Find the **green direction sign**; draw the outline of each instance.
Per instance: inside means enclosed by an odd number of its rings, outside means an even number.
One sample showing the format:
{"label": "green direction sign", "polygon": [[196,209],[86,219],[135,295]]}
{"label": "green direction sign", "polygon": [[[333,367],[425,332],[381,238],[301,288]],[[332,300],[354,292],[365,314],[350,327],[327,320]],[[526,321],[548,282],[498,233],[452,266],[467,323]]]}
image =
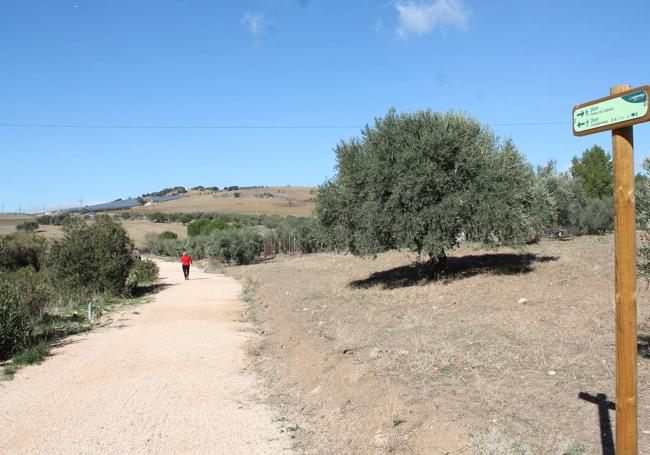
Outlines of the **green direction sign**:
{"label": "green direction sign", "polygon": [[[648,120],[648,93],[647,86],[639,89],[635,89],[631,91],[625,92],[618,96],[610,97],[595,101],[590,104],[588,103],[575,107],[573,113],[573,124],[574,134],[579,135],[589,134],[595,132],[616,128]],[[626,125],[617,125],[622,123],[626,123]]]}

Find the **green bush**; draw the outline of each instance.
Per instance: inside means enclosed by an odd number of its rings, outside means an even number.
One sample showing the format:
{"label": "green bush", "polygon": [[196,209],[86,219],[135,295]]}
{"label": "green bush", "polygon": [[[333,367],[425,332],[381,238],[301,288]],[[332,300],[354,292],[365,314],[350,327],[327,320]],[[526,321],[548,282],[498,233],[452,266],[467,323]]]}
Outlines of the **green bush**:
{"label": "green bush", "polygon": [[192,214],[183,213],[182,215],[181,213],[177,220],[185,225],[186,225],[191,222],[194,218],[193,218]]}
{"label": "green bush", "polygon": [[118,223],[104,215],[97,217],[93,224],[73,224],[65,228],[64,238],[53,242],[47,260],[47,266],[55,282],[64,289],[84,291],[88,293],[96,292],[118,295],[124,291],[126,281],[134,262],[132,243],[123,227]]}
{"label": "green bush", "polygon": [[206,219],[199,219],[201,220],[192,221],[187,227],[188,236],[192,237],[205,234],[203,233],[208,229],[211,224],[211,221]]}
{"label": "green bush", "polygon": [[37,270],[40,270],[44,261],[46,242],[44,238],[31,233],[19,232],[18,233],[0,237],[0,270],[16,270],[20,268],[30,266]]}
{"label": "green bush", "polygon": [[49,215],[43,215],[41,216],[37,216],[36,219],[37,222],[42,225],[48,225],[52,224],[52,217]]}
{"label": "green bush", "polygon": [[574,224],[572,227],[573,232],[577,234],[587,234],[591,235],[604,233],[612,230],[614,226],[614,206],[613,197],[603,197],[602,199],[588,198],[584,205],[575,209]]}
{"label": "green bush", "polygon": [[38,222],[37,222],[33,220],[28,220],[17,225],[16,228],[19,232],[20,231],[32,232],[37,230],[39,226]]}
{"label": "green bush", "polygon": [[179,257],[182,252],[184,248],[184,242],[180,240],[176,239],[165,239],[155,238],[150,241],[146,248],[152,254],[164,256]]}
{"label": "green bush", "polygon": [[243,228],[236,230],[228,230],[215,233],[207,242],[205,249],[205,254],[211,256],[216,256],[221,262],[239,265],[251,263],[262,251],[264,246],[264,240],[262,236],[252,228]]}
{"label": "green bush", "polygon": [[147,259],[136,261],[136,262],[131,272],[131,275],[135,276],[139,284],[146,283],[151,283],[157,280],[159,275],[159,267],[154,261]]}
{"label": "green bush", "polygon": [[207,220],[209,219],[200,219],[190,223],[187,228],[188,236],[193,237],[201,235],[207,235],[216,230],[223,230],[227,229],[231,226],[221,219]]}
{"label": "green bush", "polygon": [[165,222],[170,222],[169,217],[167,214],[155,212],[155,213],[148,214],[146,215],[149,220],[156,223]]}
{"label": "green bush", "polygon": [[41,225],[65,225],[69,223],[73,218],[69,213],[59,213],[61,214],[49,215],[43,215],[36,217],[36,221]]}
{"label": "green bush", "polygon": [[52,298],[52,293],[43,275],[30,267],[26,267],[14,272],[0,271],[0,360],[6,359],[16,352],[27,347],[31,343],[33,334],[38,322],[41,318],[44,310]]}
{"label": "green bush", "polygon": [[128,293],[132,295],[134,294],[138,286],[155,282],[159,275],[159,267],[154,261],[147,259],[143,260],[137,260],[126,281],[126,288]]}
{"label": "green bush", "polygon": [[178,237],[179,236],[175,233],[171,231],[164,231],[158,235],[158,238],[163,240],[168,239],[177,239]]}
{"label": "green bush", "polygon": [[551,222],[547,224],[546,230],[561,231],[571,235],[600,234],[609,231],[613,228],[614,219],[613,198],[611,194],[600,197],[590,197],[586,194],[582,177],[574,177],[569,172],[558,173],[555,169],[555,164],[552,160],[548,165],[539,169],[536,178],[536,184],[545,186],[552,202],[545,204],[552,208],[554,213]]}

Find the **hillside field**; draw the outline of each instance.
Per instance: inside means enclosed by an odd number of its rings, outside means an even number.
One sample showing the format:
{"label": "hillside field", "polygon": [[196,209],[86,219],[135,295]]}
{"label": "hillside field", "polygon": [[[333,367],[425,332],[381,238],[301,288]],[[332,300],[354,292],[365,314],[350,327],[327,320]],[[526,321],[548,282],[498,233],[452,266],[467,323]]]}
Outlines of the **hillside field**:
{"label": "hillside field", "polygon": [[[308,187],[268,187],[270,188],[249,189],[214,193],[195,191],[189,193],[189,197],[177,200],[155,203],[148,206],[135,207],[129,211],[135,214],[143,214],[157,212],[165,213],[184,212],[208,212],[254,214],[270,214],[304,216],[311,216],[314,206],[314,188]],[[240,197],[235,197],[235,193],[239,193]]]}

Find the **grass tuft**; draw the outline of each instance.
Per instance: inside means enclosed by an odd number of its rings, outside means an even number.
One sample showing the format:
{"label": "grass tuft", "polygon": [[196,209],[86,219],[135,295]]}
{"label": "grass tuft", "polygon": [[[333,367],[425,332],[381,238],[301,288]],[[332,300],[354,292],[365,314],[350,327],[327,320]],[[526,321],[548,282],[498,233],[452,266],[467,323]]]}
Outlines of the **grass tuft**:
{"label": "grass tuft", "polygon": [[46,358],[49,353],[49,348],[46,342],[41,342],[30,348],[20,352],[14,356],[10,364],[4,367],[4,376],[9,379],[13,378],[13,377],[18,370],[27,365],[36,364],[41,363]]}
{"label": "grass tuft", "polygon": [[257,292],[259,287],[259,282],[255,280],[247,279],[242,292],[242,299],[245,303],[249,304],[253,303]]}
{"label": "grass tuft", "polygon": [[519,440],[514,439],[503,433],[493,429],[489,432],[485,432],[474,435],[471,440],[471,445],[472,455],[501,455],[505,454],[520,455],[533,455],[535,452],[533,448],[527,444]]}

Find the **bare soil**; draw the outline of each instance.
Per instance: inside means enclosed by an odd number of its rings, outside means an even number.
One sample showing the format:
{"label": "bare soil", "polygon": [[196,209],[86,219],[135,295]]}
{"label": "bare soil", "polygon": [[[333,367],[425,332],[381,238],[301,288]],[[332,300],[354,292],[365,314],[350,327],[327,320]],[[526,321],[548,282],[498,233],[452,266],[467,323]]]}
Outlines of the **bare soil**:
{"label": "bare soil", "polygon": [[81,454],[176,453],[261,455],[291,453],[289,424],[273,415],[268,407],[260,403],[261,396],[257,378],[248,369],[243,345],[254,335],[241,320],[244,307],[238,297],[242,287],[231,278],[193,270],[189,281],[183,280],[179,264],[159,262],[162,277],[159,292],[152,303],[130,308],[115,316],[113,322],[82,336],[71,337],[53,349],[51,357],[40,365],[29,366],[19,371],[13,380],[0,382],[0,454]]}
{"label": "bare soil", "polygon": [[[314,454],[348,454],[531,453],[550,454],[611,453],[614,416],[615,381],[613,236],[609,235],[562,241],[544,241],[523,251],[480,252],[468,246],[452,252],[448,273],[433,281],[424,278],[413,254],[394,252],[381,255],[376,260],[329,254],[290,258],[228,270],[234,276],[246,281],[256,295],[249,306],[249,317],[257,324],[261,340],[251,346],[257,370],[266,378],[272,404],[285,410],[287,417],[298,422],[297,447]],[[650,453],[650,293],[645,282],[638,283],[639,342],[639,453]]]}

